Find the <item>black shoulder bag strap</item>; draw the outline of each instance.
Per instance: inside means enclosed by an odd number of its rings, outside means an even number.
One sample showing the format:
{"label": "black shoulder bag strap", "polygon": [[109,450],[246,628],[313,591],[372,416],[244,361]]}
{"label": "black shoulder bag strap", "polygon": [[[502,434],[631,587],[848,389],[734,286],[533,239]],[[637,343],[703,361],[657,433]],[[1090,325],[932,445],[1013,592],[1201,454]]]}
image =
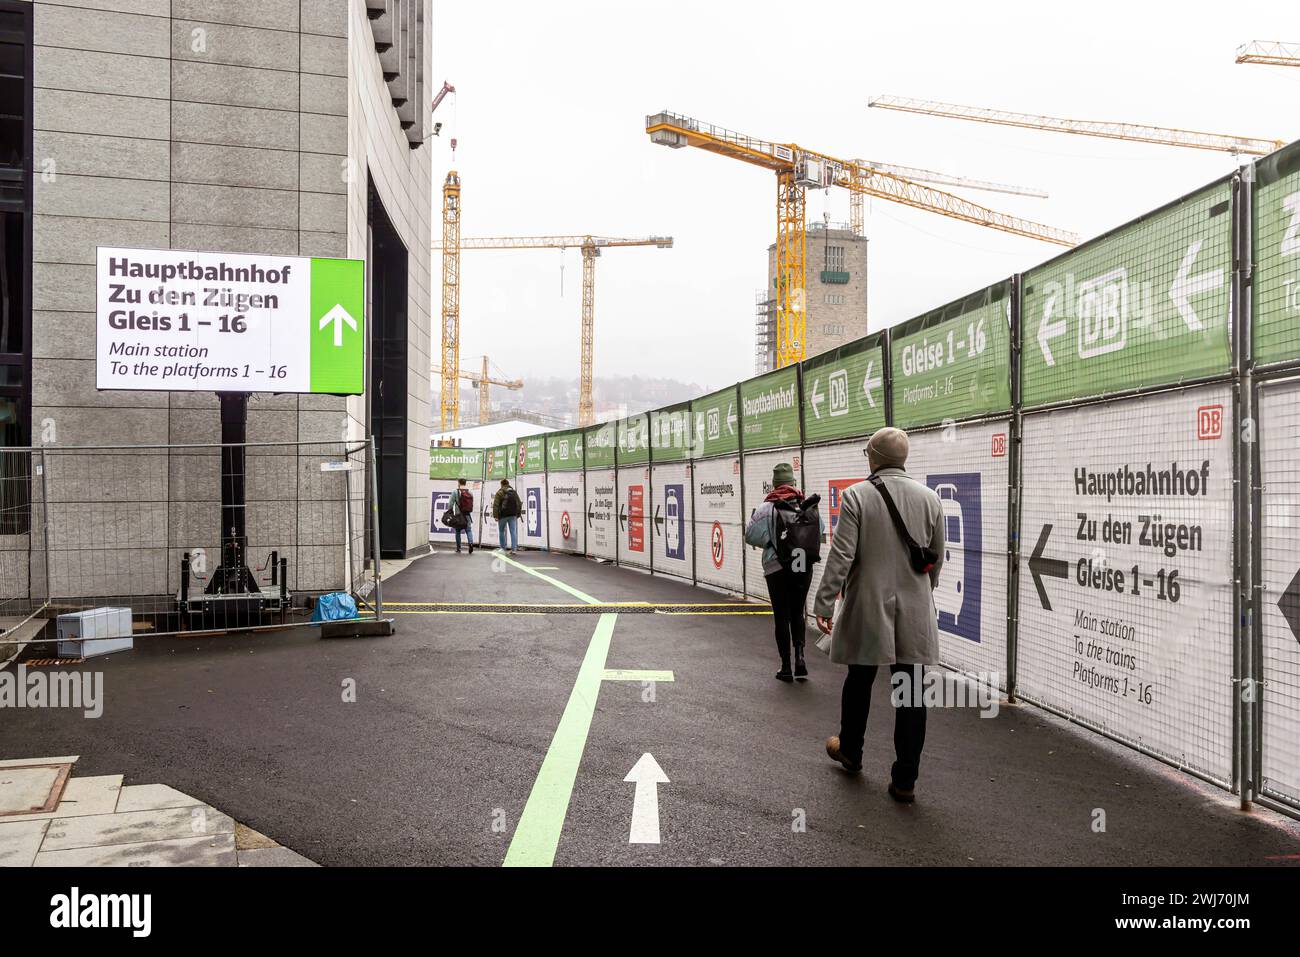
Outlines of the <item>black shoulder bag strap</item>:
{"label": "black shoulder bag strap", "polygon": [[878,476],[873,474],[867,479],[881,495],[901,540],[907,549],[911,566],[919,574],[925,574],[930,572],[938,560],[938,555],[930,547],[918,545],[911,536],[897,507],[883,480]]}

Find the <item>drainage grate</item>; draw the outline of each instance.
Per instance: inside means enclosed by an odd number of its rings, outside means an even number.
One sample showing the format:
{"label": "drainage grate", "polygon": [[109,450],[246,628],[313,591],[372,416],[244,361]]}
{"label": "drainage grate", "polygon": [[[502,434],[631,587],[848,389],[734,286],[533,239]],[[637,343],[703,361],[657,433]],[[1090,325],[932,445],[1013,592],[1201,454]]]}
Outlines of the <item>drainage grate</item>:
{"label": "drainage grate", "polygon": [[30,667],[56,666],[69,665],[77,665],[85,662],[85,657],[79,657],[75,658],[41,658],[33,659],[20,663]]}
{"label": "drainage grate", "polygon": [[433,613],[460,614],[468,613],[493,614],[525,613],[530,614],[706,614],[771,614],[766,606],[749,603],[579,603],[566,604],[546,603],[453,603],[385,602],[385,612],[395,614],[429,614]]}

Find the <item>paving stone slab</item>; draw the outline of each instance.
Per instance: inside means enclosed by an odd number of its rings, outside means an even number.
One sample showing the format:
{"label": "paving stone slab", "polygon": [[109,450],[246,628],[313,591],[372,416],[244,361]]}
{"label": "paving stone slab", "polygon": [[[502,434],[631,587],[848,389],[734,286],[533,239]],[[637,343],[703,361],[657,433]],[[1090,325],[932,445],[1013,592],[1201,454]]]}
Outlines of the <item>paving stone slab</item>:
{"label": "paving stone slab", "polygon": [[25,816],[20,812],[28,812],[46,806],[58,782],[62,768],[54,766],[28,768],[18,767],[0,769],[0,816],[0,820],[20,820]]}
{"label": "paving stone slab", "polygon": [[51,822],[41,851],[65,850],[71,848],[165,841],[224,833],[230,834],[233,847],[234,822],[230,817],[206,805],[189,807],[142,811],[81,817],[55,818]]}
{"label": "paving stone slab", "polygon": [[273,847],[242,850],[237,851],[238,867],[314,867],[319,866],[308,859],[285,847]]}
{"label": "paving stone slab", "polygon": [[0,867],[26,867],[32,865],[39,849],[48,823],[47,821],[28,821],[12,823],[0,823]]}
{"label": "paving stone slab", "polygon": [[111,814],[115,809],[124,776],[119,774],[69,779],[58,804],[54,811],[34,814],[8,816],[0,819],[10,821],[41,820]]}
{"label": "paving stone slab", "polygon": [[76,867],[154,866],[161,867],[190,866],[236,866],[237,860],[233,832],[205,836],[94,847],[82,847],[51,851],[43,850],[36,855],[34,867]]}
{"label": "paving stone slab", "polygon": [[118,813],[155,810],[199,805],[203,802],[166,785],[158,784],[147,784],[122,787],[116,807]]}

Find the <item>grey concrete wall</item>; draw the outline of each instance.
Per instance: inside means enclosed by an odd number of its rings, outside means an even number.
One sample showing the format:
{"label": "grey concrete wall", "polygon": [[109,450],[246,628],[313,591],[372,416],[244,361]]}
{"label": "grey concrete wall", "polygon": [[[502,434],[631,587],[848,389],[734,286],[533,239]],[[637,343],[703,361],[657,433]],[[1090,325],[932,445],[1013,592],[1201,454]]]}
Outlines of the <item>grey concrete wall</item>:
{"label": "grey concrete wall", "polygon": [[[428,518],[430,149],[410,149],[383,82],[362,0],[35,0],[35,212],[33,280],[33,441],[58,448],[220,442],[218,403],[212,394],[95,391],[93,296],[97,244],[366,258],[366,167],[411,252],[408,542],[425,548]],[[63,548],[63,567],[51,569],[56,595],[160,594],[176,590],[180,553],[203,546],[215,560],[221,479],[211,450],[150,456],[66,457],[50,477],[52,548]],[[318,502],[320,474],[288,475],[297,503],[291,517],[259,492],[274,470],[261,461],[250,467],[250,543],[255,563],[276,547],[305,575],[300,587],[338,587],[342,558],[327,545],[341,535],[342,508]],[[256,395],[250,402],[248,440],[254,442],[360,440],[365,434],[365,397]],[[129,569],[109,561],[113,554],[129,559]],[[78,553],[75,542],[97,547]]]}

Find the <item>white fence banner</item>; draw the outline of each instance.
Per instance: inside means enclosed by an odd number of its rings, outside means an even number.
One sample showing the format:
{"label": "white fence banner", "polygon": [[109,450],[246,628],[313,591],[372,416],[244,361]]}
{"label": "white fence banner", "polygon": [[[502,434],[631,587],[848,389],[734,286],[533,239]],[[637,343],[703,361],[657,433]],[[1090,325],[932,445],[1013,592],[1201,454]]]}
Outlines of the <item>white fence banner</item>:
{"label": "white fence banner", "polygon": [[1023,439],[1018,689],[1025,698],[1052,706],[1084,723],[1227,785],[1232,778],[1233,548],[1233,456],[1231,391],[1222,385],[1024,416]]}
{"label": "white fence banner", "polygon": [[649,568],[651,561],[651,493],[650,468],[646,465],[625,466],[618,469],[618,509],[617,514],[619,541],[618,557],[621,565]]}
{"label": "white fence banner", "polygon": [[693,555],[691,501],[691,465],[687,461],[652,466],[652,502],[651,523],[655,573],[688,579],[693,577]]}
{"label": "white fence banner", "polygon": [[515,486],[523,507],[523,513],[518,521],[519,546],[544,549],[548,547],[548,530],[546,496],[546,474],[542,472],[517,475]]}
{"label": "white fence banner", "polygon": [[[754,512],[772,489],[772,475],[774,467],[780,463],[790,463],[794,471],[796,485],[802,487],[801,454],[799,449],[795,448],[745,454],[743,462],[744,487],[743,520],[746,527]],[[745,590],[747,595],[766,601],[769,597],[762,565],[762,549],[744,546],[745,562]]]}
{"label": "white fence banner", "polygon": [[815,597],[838,520],[842,494],[848,487],[865,480],[870,471],[864,452],[868,436],[852,442],[806,448],[804,452],[804,491],[806,495],[818,494],[820,498],[819,511],[827,530],[827,540],[821,547],[822,560],[814,565],[806,613],[811,616]]}
{"label": "white fence banner", "polygon": [[911,433],[907,471],[938,494],[944,513],[946,544],[944,560],[933,596],[939,627],[941,662],[958,670],[983,676],[988,681],[995,672],[997,687],[1007,687],[1007,598],[1009,591],[1008,537],[1009,421],[995,420]]}
{"label": "white fence banner", "polygon": [[557,471],[547,473],[547,519],[550,550],[560,552],[582,554],[584,550],[585,508],[584,500],[585,494],[583,475],[581,471]]}
{"label": "white fence banner", "polygon": [[1300,382],[1292,381],[1261,387],[1258,413],[1262,494],[1259,528],[1261,539],[1261,584],[1262,672],[1261,787],[1266,794],[1300,805]]}
{"label": "white fence banner", "polygon": [[585,533],[586,553],[592,557],[610,560],[616,559],[618,524],[617,518],[618,502],[615,469],[590,469],[585,472]]}
{"label": "white fence banner", "polygon": [[693,462],[695,540],[698,552],[696,560],[696,577],[699,582],[739,593],[743,593],[743,533],[739,455],[697,461]]}

